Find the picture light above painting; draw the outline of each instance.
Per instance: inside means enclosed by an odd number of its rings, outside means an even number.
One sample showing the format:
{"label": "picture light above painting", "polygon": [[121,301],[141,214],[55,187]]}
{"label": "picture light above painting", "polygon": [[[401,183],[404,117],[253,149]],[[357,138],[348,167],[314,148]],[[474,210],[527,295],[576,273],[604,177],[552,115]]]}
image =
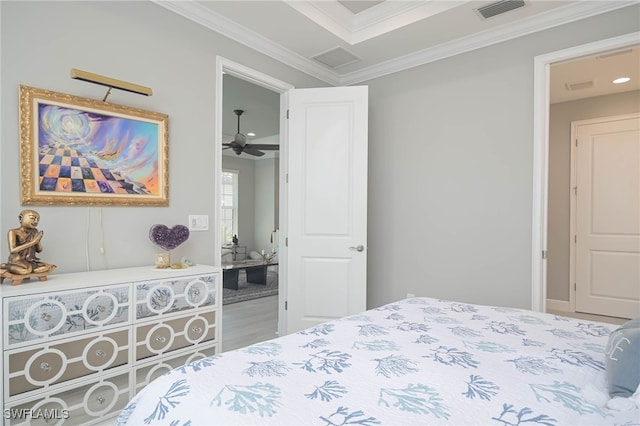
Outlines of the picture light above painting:
{"label": "picture light above painting", "polygon": [[[19,90],[20,157],[21,169],[21,200],[23,205],[140,206],[168,206],[168,115],[121,105],[20,85]],[[112,88],[122,88],[103,84]]]}
{"label": "picture light above painting", "polygon": [[102,100],[105,101],[113,88],[121,90],[146,96],[152,96],[152,89],[147,87],[124,81],[73,68],[70,73],[71,78],[104,86],[109,88]]}

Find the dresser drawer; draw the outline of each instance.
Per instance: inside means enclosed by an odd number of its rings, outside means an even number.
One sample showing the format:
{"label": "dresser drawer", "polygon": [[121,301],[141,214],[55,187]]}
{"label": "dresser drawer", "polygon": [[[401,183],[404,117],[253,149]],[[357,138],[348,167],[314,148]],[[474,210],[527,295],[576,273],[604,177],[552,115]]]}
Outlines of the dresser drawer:
{"label": "dresser drawer", "polygon": [[130,336],[130,328],[125,328],[90,336],[56,341],[34,347],[16,349],[5,352],[5,368],[8,372],[8,385],[5,389],[5,398],[12,398],[25,393],[59,387],[68,381],[127,364],[129,360]]}
{"label": "dresser drawer", "polygon": [[135,285],[134,293],[135,303],[135,316],[137,320],[159,316],[202,307],[216,305],[218,297],[217,290],[217,282],[219,275],[213,274],[200,276],[182,277],[140,283]]}
{"label": "dresser drawer", "polygon": [[181,317],[149,322],[135,327],[135,350],[134,361],[140,361],[204,342],[214,340],[216,335],[217,311],[212,310],[206,311],[201,310]]}
{"label": "dresser drawer", "polygon": [[87,333],[95,330],[129,322],[130,285],[122,285],[109,288],[89,289],[44,293],[37,296],[21,296],[4,298],[4,309],[6,317],[4,329],[4,350],[24,346],[55,337],[64,337]]}
{"label": "dresser drawer", "polygon": [[126,405],[130,397],[129,383],[130,379],[130,371],[84,382],[80,384],[36,397],[22,399],[5,405],[4,416],[6,425],[27,425],[37,426],[63,425],[87,425],[101,423],[110,417],[115,417]]}
{"label": "dresser drawer", "polygon": [[218,352],[218,345],[217,344],[205,344],[186,351],[179,351],[179,354],[164,357],[159,360],[156,359],[151,363],[139,366],[134,372],[135,386],[134,393],[136,393],[153,380],[175,368],[181,367],[188,368],[196,368],[203,367],[208,361],[204,358],[214,355]]}

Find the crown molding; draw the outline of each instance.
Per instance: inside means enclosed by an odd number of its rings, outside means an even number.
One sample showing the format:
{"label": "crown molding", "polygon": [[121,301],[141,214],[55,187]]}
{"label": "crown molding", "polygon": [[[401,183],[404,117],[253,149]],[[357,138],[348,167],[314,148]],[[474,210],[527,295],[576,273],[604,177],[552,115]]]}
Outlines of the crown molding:
{"label": "crown molding", "polygon": [[515,23],[506,24],[497,28],[462,38],[387,61],[379,63],[358,71],[342,74],[331,71],[312,61],[261,36],[252,30],[242,26],[192,0],[149,0],[156,4],[257,51],[309,75],[334,86],[352,85],[481,48],[554,27],[633,5],[637,5],[639,0],[583,1],[570,4]]}
{"label": "crown molding", "polygon": [[158,5],[220,34],[309,75],[334,86],[340,85],[340,76],[336,73],[324,68],[312,61],[261,36],[251,29],[244,27],[225,17],[197,3],[193,0],[149,0]]}
{"label": "crown molding", "polygon": [[503,25],[503,26],[461,38],[410,54],[377,64],[358,71],[343,74],[340,79],[341,85],[352,85],[415,67],[509,40],[568,23],[633,5],[638,5],[638,0],[617,0],[605,2],[596,2],[586,1],[567,5],[518,22]]}

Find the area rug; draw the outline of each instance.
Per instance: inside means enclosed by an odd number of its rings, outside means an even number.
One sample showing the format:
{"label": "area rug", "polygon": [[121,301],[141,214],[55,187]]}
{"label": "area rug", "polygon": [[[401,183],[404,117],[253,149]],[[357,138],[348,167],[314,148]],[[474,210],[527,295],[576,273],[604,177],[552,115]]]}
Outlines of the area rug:
{"label": "area rug", "polygon": [[278,275],[277,271],[267,270],[267,281],[266,285],[247,283],[245,271],[240,271],[238,279],[238,290],[223,288],[223,305],[225,305],[250,300],[278,294]]}

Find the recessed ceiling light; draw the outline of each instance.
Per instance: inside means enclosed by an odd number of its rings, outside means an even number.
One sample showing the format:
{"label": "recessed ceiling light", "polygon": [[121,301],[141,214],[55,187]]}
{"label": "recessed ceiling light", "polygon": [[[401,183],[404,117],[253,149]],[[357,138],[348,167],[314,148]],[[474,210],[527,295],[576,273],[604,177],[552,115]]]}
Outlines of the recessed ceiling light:
{"label": "recessed ceiling light", "polygon": [[613,81],[614,84],[618,84],[625,83],[631,80],[630,79],[629,77],[622,77],[614,80]]}
{"label": "recessed ceiling light", "polygon": [[252,132],[248,132],[250,133],[247,133],[247,136],[253,137],[257,135],[256,134]]}

